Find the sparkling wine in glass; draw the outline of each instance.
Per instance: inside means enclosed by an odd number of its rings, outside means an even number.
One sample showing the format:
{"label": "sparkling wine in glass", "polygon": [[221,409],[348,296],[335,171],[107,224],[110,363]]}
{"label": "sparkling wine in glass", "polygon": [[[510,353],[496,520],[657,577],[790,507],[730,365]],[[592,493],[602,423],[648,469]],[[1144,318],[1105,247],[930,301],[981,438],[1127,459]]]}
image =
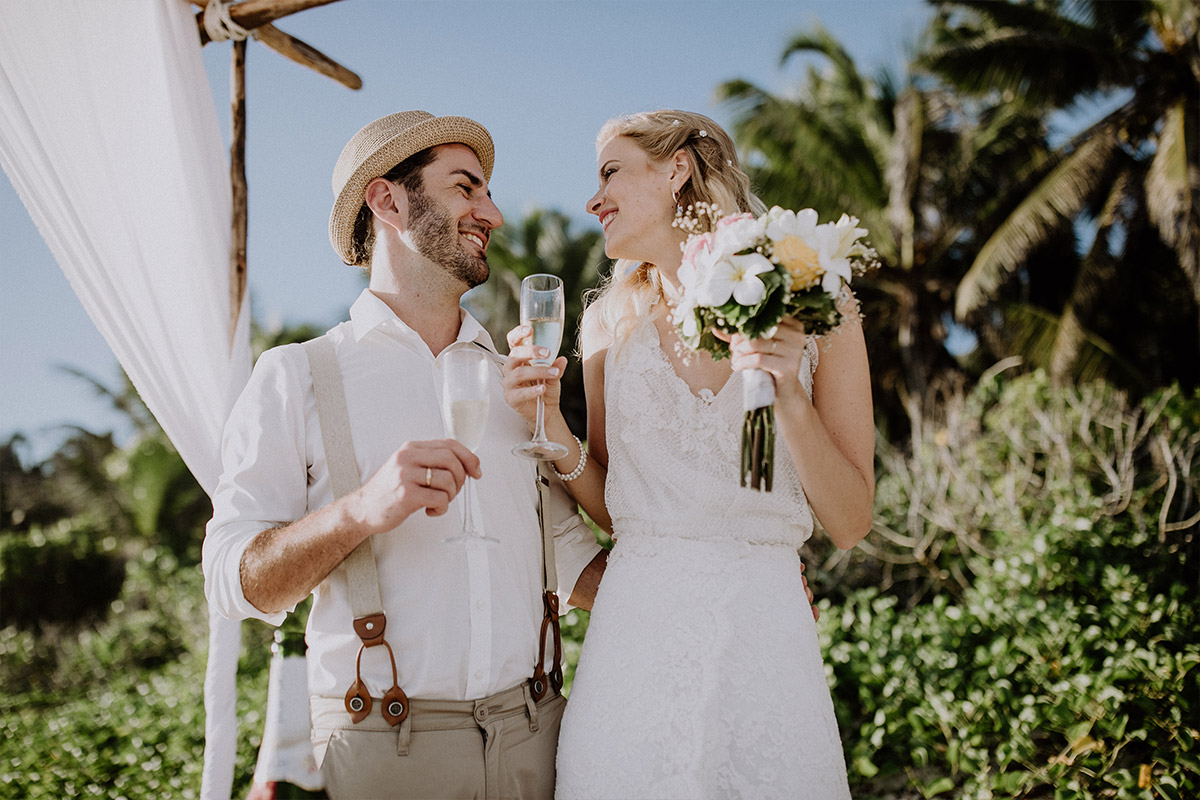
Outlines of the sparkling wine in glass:
{"label": "sparkling wine in glass", "polygon": [[[549,352],[546,358],[531,359],[531,363],[543,366],[551,364],[557,357],[561,343],[565,313],[565,302],[562,281],[557,276],[546,274],[535,274],[522,279],[520,296],[520,317],[522,324],[532,327],[534,345],[546,348]],[[541,395],[537,398],[537,409],[535,429],[532,439],[513,448],[515,454],[538,460],[554,460],[566,456],[569,450],[563,445],[546,439],[544,427],[544,404]]]}
{"label": "sparkling wine in glass", "polygon": [[[442,373],[442,419],[448,435],[473,452],[482,442],[488,421],[490,388],[492,377],[488,354],[473,345],[456,347],[445,352],[439,357]],[[491,544],[498,540],[483,535],[476,527],[473,517],[473,479],[467,475],[461,495],[463,506],[463,529],[458,535],[448,538],[446,542],[474,544],[482,543]]]}

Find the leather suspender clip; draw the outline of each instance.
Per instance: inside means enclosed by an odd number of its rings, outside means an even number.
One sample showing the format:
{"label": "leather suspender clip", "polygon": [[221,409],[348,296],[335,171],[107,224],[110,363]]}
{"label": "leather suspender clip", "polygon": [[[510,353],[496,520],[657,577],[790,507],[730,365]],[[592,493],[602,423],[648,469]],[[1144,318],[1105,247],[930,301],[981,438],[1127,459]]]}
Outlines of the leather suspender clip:
{"label": "leather suspender clip", "polygon": [[[544,616],[539,637],[539,659],[533,676],[530,680],[531,693],[536,701],[540,701],[550,687],[556,692],[560,692],[564,681],[562,669],[562,647],[559,617],[559,600],[555,592],[547,591],[543,594],[544,608]],[[547,631],[552,628],[554,640],[554,661],[548,677],[544,671]]]}
{"label": "leather suspender clip", "polygon": [[386,648],[391,664],[393,679],[393,686],[383,697],[382,717],[393,727],[404,720],[409,710],[408,698],[398,684],[397,670],[393,651],[385,639],[386,617],[382,612],[355,619],[353,625],[362,642],[356,660],[356,678],[345,697],[345,707],[353,722],[357,724],[369,715],[373,702],[368,690],[361,677],[361,659],[365,649],[382,645]]}

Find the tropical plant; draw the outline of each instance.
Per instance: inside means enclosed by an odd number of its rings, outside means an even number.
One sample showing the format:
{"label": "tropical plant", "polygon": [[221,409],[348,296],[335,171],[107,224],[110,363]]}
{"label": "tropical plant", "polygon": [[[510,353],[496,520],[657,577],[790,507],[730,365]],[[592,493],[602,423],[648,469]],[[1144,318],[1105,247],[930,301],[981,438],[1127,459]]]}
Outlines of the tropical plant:
{"label": "tropical plant", "polygon": [[[953,87],[977,97],[1018,97],[1039,109],[1072,112],[1106,102],[1113,109],[1045,157],[1035,160],[1020,182],[1018,203],[984,242],[956,292],[955,311],[960,319],[991,326],[994,337],[1010,347],[1023,345],[1027,358],[1048,368],[1057,380],[1106,372],[1128,384],[1161,385],[1176,377],[1195,384],[1200,323],[1200,167],[1197,86],[1200,81],[1200,7],[1188,0],[1040,0],[1020,3],[943,0],[932,26],[932,43],[921,62]],[[1050,275],[1056,291],[1036,293],[1046,265],[1031,263],[1030,254],[1081,225],[1095,230],[1090,247],[1069,276]]]}
{"label": "tropical plant", "polygon": [[960,368],[945,348],[954,292],[977,247],[979,227],[1002,211],[997,205],[1013,175],[1047,151],[1045,125],[1021,103],[997,100],[965,103],[953,93],[911,73],[901,81],[886,71],[873,80],[861,74],[846,50],[823,28],[795,34],[783,50],[781,63],[809,53],[820,57],[823,69],[811,66],[799,91],[777,96],[740,79],[724,83],[717,93],[734,107],[734,131],[745,153],[757,190],[769,204],[816,208],[823,217],[847,212],[860,218],[880,256],[883,268],[856,284],[864,313],[877,401],[886,418],[895,418],[898,401],[911,425],[916,423],[916,408],[938,378]]}

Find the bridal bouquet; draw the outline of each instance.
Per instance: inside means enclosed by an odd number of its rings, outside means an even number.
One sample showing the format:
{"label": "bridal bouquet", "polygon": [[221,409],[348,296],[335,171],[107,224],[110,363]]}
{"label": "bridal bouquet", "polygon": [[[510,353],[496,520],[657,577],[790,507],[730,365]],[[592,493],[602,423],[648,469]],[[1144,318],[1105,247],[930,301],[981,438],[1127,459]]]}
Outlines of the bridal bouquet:
{"label": "bridal bouquet", "polygon": [[[837,222],[818,223],[818,214],[810,208],[796,212],[775,206],[759,217],[749,213],[720,217],[717,209],[701,205],[695,213],[717,220],[713,230],[697,234],[697,219],[686,216],[679,225],[689,232],[678,277],[684,292],[672,318],[684,343],[694,351],[709,351],[717,360],[730,355],[727,343],[713,334],[718,330],[728,334],[739,333],[751,339],[771,337],[782,319],[790,316],[804,323],[807,334],[817,337],[839,326],[843,316],[838,304],[843,288],[856,276],[877,264],[876,252],[860,239],[867,234],[856,218],[843,214]],[[772,491],[775,387],[771,374],[761,370],[743,371],[744,419],[741,452],[741,484],[759,490]]]}

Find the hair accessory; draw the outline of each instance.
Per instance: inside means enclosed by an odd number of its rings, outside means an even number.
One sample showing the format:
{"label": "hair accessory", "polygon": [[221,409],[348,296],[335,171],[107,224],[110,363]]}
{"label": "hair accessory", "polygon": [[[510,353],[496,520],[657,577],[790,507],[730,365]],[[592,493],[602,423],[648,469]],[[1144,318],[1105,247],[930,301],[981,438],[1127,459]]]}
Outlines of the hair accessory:
{"label": "hair accessory", "polygon": [[345,263],[353,265],[351,253],[355,220],[364,202],[364,194],[368,184],[414,154],[436,145],[458,143],[470,147],[478,158],[486,179],[490,179],[494,162],[494,144],[486,128],[471,119],[456,116],[436,117],[427,112],[414,110],[392,114],[371,122],[358,131],[345,146],[334,167],[332,184],[335,200],[330,217],[329,230],[332,246]]}
{"label": "hair accessory", "polygon": [[551,467],[557,477],[564,482],[570,482],[576,479],[581,475],[585,468],[587,463],[587,452],[577,436],[573,436],[580,451],[580,455],[579,460],[575,468],[569,474],[561,474],[551,461]]}
{"label": "hair accessory", "polygon": [[731,159],[727,159],[726,161],[727,165],[728,166],[732,167],[733,165],[733,163]]}
{"label": "hair accessory", "polygon": [[699,131],[699,136],[704,137],[708,135],[706,130],[702,129],[700,130]]}
{"label": "hair accessory", "polygon": [[672,126],[677,126],[681,124],[680,120],[676,119],[672,119]]}

